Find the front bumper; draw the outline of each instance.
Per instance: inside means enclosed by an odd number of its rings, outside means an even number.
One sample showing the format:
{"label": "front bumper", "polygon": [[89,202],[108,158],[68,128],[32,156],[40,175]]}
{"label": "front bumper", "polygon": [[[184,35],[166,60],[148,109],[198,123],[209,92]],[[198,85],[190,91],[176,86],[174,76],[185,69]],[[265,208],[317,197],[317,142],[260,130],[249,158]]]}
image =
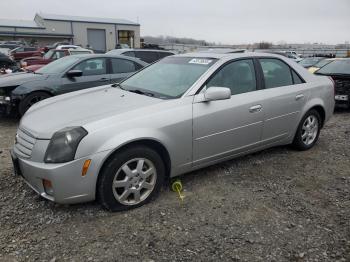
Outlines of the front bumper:
{"label": "front bumper", "polygon": [[[43,197],[51,201],[63,204],[73,204],[91,201],[95,199],[97,176],[104,160],[107,156],[109,152],[107,151],[102,152],[65,163],[55,164],[48,164],[29,160],[18,157],[11,149],[11,155],[13,160],[16,173],[22,176],[27,184],[37,193]],[[91,163],[86,175],[82,177],[82,167],[86,159],[91,159]],[[48,194],[45,190],[43,183],[43,179],[51,181],[52,185],[52,193]]]}

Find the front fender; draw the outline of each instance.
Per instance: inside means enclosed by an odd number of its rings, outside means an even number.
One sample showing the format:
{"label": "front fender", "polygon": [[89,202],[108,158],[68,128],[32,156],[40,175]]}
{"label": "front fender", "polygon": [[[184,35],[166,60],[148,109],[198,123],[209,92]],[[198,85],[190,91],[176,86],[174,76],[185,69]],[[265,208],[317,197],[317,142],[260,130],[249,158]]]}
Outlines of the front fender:
{"label": "front fender", "polygon": [[169,155],[171,163],[171,175],[187,172],[191,165],[192,157],[192,125],[190,121],[188,123],[178,129],[174,128],[147,128],[125,129],[127,131],[119,132],[114,132],[116,135],[110,136],[114,133],[109,131],[103,132],[98,132],[98,134],[90,133],[81,142],[76,153],[76,158],[80,158],[91,154],[108,151],[106,158],[114,152],[124,146],[135,141],[150,140],[160,143],[167,151]]}
{"label": "front fender", "polygon": [[39,91],[43,91],[53,95],[52,90],[49,88],[45,86],[28,86],[25,84],[23,85],[21,85],[14,89],[11,94],[11,99],[14,100],[22,100],[24,97],[33,92]]}
{"label": "front fender", "polygon": [[110,151],[107,157],[114,152],[124,146],[130,143],[137,141],[148,140],[152,140],[161,144],[166,148],[171,158],[171,153],[169,150],[174,142],[172,140],[169,136],[159,130],[150,129],[144,128],[139,128],[137,129],[129,130],[122,132],[110,137],[105,137],[104,135],[100,135],[96,137],[92,134],[85,139],[82,140],[76,153],[76,158],[80,158],[92,154],[105,151]]}
{"label": "front fender", "polygon": [[30,93],[33,91],[32,89],[24,85],[21,85],[17,87],[12,91],[12,96],[18,98],[20,97],[21,98]]}

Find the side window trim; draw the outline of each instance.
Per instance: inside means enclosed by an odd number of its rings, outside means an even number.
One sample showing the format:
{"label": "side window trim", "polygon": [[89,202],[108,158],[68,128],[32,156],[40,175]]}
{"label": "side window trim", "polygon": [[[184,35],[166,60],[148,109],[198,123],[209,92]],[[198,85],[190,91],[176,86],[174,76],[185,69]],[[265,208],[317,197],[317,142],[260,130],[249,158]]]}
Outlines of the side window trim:
{"label": "side window trim", "polygon": [[295,85],[295,80],[293,75],[293,71],[302,81],[302,83],[306,83],[306,81],[301,77],[299,73],[298,73],[290,66],[284,61],[282,59],[274,57],[267,56],[265,57],[255,57],[254,60],[256,60],[261,76],[261,81],[262,89],[266,89],[265,86],[265,80],[261,64],[259,60],[262,59],[266,58],[267,59],[275,59],[280,61],[286,65],[290,68],[291,78],[292,76],[293,85]]}
{"label": "side window trim", "polygon": [[212,73],[209,78],[207,78],[205,82],[202,85],[196,92],[195,95],[199,94],[206,86],[209,81],[223,68],[227,65],[232,63],[235,62],[243,60],[251,60],[254,66],[256,86],[256,91],[262,89],[261,86],[260,82],[258,79],[257,71],[256,66],[254,61],[255,59],[251,57],[243,57],[239,58],[236,58],[228,61],[223,64]]}
{"label": "side window trim", "polygon": [[306,81],[301,77],[299,73],[295,71],[292,67],[290,67],[292,76],[293,84],[295,85],[298,83],[295,83],[294,74],[297,75],[302,82],[302,84],[306,83]]}
{"label": "side window trim", "polygon": [[112,59],[109,57],[104,58],[106,59],[106,73],[110,75],[113,74],[112,63]]}
{"label": "side window trim", "polygon": [[[142,66],[134,61],[129,59],[124,58],[111,58],[109,59],[110,61],[110,74],[128,74],[137,72],[140,69],[136,69],[139,67],[142,68]],[[115,73],[113,69],[113,61],[112,61],[113,59],[116,60],[120,60],[128,62],[134,65],[134,69],[136,70],[128,72],[123,72]]]}

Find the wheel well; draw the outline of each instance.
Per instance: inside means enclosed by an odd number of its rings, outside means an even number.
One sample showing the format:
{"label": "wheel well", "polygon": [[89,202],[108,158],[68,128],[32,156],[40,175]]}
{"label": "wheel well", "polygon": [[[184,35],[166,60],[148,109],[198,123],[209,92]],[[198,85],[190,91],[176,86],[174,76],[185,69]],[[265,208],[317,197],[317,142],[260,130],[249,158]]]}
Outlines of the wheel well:
{"label": "wheel well", "polygon": [[44,90],[35,90],[31,92],[26,95],[26,96],[36,93],[45,93],[51,96],[53,96],[53,95],[50,91]]}
{"label": "wheel well", "polygon": [[123,150],[130,147],[142,145],[150,148],[154,150],[159,154],[163,161],[165,166],[167,179],[168,178],[170,177],[171,163],[169,152],[167,150],[160,142],[150,139],[142,139],[144,140],[139,140],[128,143],[117,149],[105,159],[100,169],[98,176],[101,172],[106,164],[114,155]]}
{"label": "wheel well", "polygon": [[321,126],[322,128],[325,120],[326,114],[324,108],[322,106],[318,105],[319,106],[315,106],[310,109],[311,110],[316,110],[319,114],[321,118],[322,124],[321,122]]}

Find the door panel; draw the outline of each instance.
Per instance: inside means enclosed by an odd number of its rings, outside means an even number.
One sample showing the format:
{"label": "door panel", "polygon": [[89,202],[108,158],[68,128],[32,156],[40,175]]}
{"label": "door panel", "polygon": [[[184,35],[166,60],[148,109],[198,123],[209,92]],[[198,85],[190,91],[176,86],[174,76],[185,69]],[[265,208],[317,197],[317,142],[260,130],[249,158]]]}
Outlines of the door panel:
{"label": "door panel", "polygon": [[264,98],[263,108],[264,106],[264,125],[262,137],[262,143],[267,144],[286,139],[293,135],[300,118],[300,113],[308,98],[308,92],[300,78],[298,79],[293,75],[294,71],[285,63],[279,59],[271,58],[265,58],[263,59],[259,59],[266,89],[262,91],[262,95]]}
{"label": "door panel", "polygon": [[263,96],[267,98],[263,104],[264,108],[264,126],[262,138],[263,143],[265,144],[288,138],[293,135],[300,118],[301,110],[305,104],[308,96],[308,93],[303,83],[298,85],[293,85],[263,90]]}
{"label": "door panel", "polygon": [[65,76],[63,77],[62,84],[61,88],[59,89],[59,93],[65,93],[93,87],[109,84],[110,82],[110,74],[107,73],[107,60],[104,58],[92,58],[94,59],[89,59],[82,62],[73,68],[73,70],[81,70],[84,74],[80,77],[69,78]]}
{"label": "door panel", "polygon": [[[213,86],[230,88],[232,94],[231,99],[206,102],[193,103],[193,157],[194,165],[199,165],[252,149],[259,146],[261,138],[263,121],[263,113],[264,109],[262,103],[259,93],[256,77],[254,63],[250,58],[241,60],[230,62],[225,65],[214,74],[206,84],[206,89]],[[200,97],[205,95],[203,93],[197,95],[195,101],[201,101]]]}
{"label": "door panel", "polygon": [[218,159],[254,148],[258,146],[260,142],[263,122],[263,109],[252,112],[250,108],[261,104],[259,97],[259,91],[231,96],[232,99],[217,101],[194,103],[193,108],[193,134],[194,140],[193,145],[194,165],[201,164],[205,162]]}

